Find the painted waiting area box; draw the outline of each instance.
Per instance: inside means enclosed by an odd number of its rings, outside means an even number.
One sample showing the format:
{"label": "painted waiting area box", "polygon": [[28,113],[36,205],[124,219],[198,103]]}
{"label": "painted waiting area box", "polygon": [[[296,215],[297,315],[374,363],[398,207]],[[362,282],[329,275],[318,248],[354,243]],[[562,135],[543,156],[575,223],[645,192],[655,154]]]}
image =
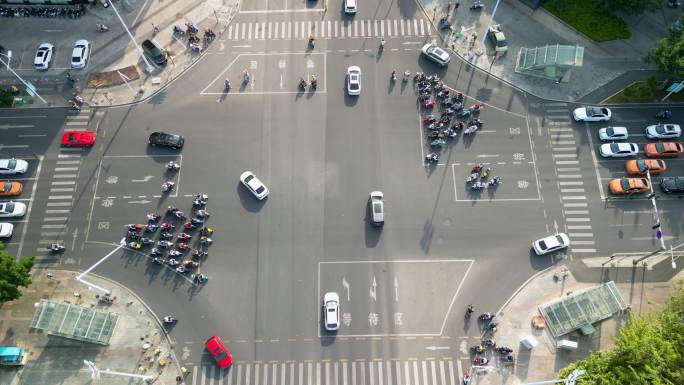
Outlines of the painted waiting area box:
{"label": "painted waiting area box", "polygon": [[13,365],[24,365],[26,357],[24,349],[16,347],[0,347],[0,365],[8,366]]}

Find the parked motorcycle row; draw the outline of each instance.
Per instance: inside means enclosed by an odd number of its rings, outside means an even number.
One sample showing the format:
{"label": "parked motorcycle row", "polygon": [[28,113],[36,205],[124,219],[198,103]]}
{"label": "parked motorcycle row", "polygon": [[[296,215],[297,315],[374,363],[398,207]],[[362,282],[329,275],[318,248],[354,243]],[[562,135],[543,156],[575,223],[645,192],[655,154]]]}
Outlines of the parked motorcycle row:
{"label": "parked motorcycle row", "polygon": [[[463,93],[451,90],[435,75],[428,76],[422,73],[417,73],[414,77],[421,110],[431,112],[423,115],[422,122],[427,132],[426,141],[432,151],[426,157],[426,162],[437,162],[439,158],[439,151],[446,146],[449,141],[458,137],[460,130],[466,136],[475,134],[482,126],[482,122],[478,117],[484,105],[480,102],[465,108],[465,97]],[[435,108],[440,110],[439,115],[435,114]]]}
{"label": "parked motorcycle row", "polygon": [[9,17],[35,17],[54,18],[58,17],[71,18],[79,18],[85,14],[85,8],[82,4],[78,6],[71,8],[62,7],[58,8],[44,7],[0,7],[0,16]]}
{"label": "parked motorcycle row", "polygon": [[[177,273],[184,275],[189,275],[194,283],[201,284],[207,281],[208,277],[199,271],[201,262],[205,260],[208,256],[207,248],[213,243],[212,236],[214,230],[205,223],[211,215],[206,209],[208,195],[199,193],[193,197],[192,207],[189,212],[190,219],[177,207],[169,206],[164,214],[147,213],[147,224],[127,224],[126,243],[127,247],[136,251],[150,247],[149,256],[154,264],[171,267]],[[194,246],[190,246],[194,238]]]}

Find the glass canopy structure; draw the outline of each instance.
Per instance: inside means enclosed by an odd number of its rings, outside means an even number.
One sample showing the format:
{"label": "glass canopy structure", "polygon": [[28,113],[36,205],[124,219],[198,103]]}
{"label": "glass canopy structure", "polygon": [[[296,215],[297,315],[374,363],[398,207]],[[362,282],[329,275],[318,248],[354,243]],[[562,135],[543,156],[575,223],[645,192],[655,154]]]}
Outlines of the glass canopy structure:
{"label": "glass canopy structure", "polygon": [[570,295],[552,303],[543,305],[539,309],[545,319],[546,323],[554,337],[558,337],[578,329],[585,331],[593,330],[591,324],[610,317],[615,313],[628,308],[614,283],[610,281],[599,286],[576,293]]}
{"label": "glass canopy structure", "polygon": [[115,313],[88,308],[66,303],[58,303],[46,300],[42,300],[35,304],[36,309],[31,323],[31,327],[37,329],[44,330],[51,334],[72,339],[106,345],[108,344],[118,319],[118,315]]}
{"label": "glass canopy structure", "polygon": [[562,45],[556,44],[533,48],[520,48],[515,68],[515,72],[527,75],[535,76],[560,81],[561,79],[566,81],[569,77],[570,70],[574,67],[581,67],[583,63],[584,47],[576,46]]}

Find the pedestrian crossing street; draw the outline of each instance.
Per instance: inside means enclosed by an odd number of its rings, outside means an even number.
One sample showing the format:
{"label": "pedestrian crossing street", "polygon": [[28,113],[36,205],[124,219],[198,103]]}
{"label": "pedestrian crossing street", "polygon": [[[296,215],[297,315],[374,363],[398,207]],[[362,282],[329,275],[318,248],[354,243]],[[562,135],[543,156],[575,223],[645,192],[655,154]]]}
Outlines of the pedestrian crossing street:
{"label": "pedestrian crossing street", "polygon": [[274,362],[234,363],[230,369],[220,369],[216,365],[196,366],[186,374],[185,382],[190,385],[457,385],[461,383],[463,369],[460,361],[449,359],[428,359],[426,360],[391,360],[320,362],[307,361],[303,362]]}
{"label": "pedestrian crossing street", "polygon": [[430,23],[423,19],[394,19],[392,20],[355,20],[347,22],[335,20],[307,21],[257,22],[250,23],[240,22],[231,24],[222,38],[229,40],[277,40],[308,39],[310,34],[318,38],[353,38],[376,37],[425,36],[433,34]]}
{"label": "pedestrian crossing street", "polygon": [[[70,238],[66,232],[67,223],[72,207],[77,185],[77,179],[82,160],[83,148],[61,148],[55,160],[53,155],[46,156],[44,167],[48,169],[52,166],[52,180],[48,181],[49,185],[48,195],[40,230],[40,239],[38,243],[38,255],[45,255],[45,248],[52,243],[60,243],[65,244]],[[84,105],[78,113],[67,116],[64,130],[79,131],[87,131],[91,113],[91,107]],[[58,259],[56,255],[47,255],[41,260]],[[57,137],[61,137],[61,132]]]}
{"label": "pedestrian crossing street", "polygon": [[572,127],[571,110],[567,103],[558,102],[545,104],[548,129],[550,135],[553,160],[559,180],[563,214],[565,219],[569,237],[571,241],[571,250],[573,254],[584,253],[596,253],[594,236],[592,229],[584,183],[579,165],[575,133]]}

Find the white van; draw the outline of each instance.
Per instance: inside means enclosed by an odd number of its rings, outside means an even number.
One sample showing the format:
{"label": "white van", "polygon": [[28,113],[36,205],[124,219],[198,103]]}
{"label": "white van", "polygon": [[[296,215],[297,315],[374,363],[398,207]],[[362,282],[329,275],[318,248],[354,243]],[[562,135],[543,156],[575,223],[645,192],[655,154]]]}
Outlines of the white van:
{"label": "white van", "polygon": [[344,9],[345,13],[347,13],[352,14],[357,12],[357,0],[345,0],[344,3]]}

